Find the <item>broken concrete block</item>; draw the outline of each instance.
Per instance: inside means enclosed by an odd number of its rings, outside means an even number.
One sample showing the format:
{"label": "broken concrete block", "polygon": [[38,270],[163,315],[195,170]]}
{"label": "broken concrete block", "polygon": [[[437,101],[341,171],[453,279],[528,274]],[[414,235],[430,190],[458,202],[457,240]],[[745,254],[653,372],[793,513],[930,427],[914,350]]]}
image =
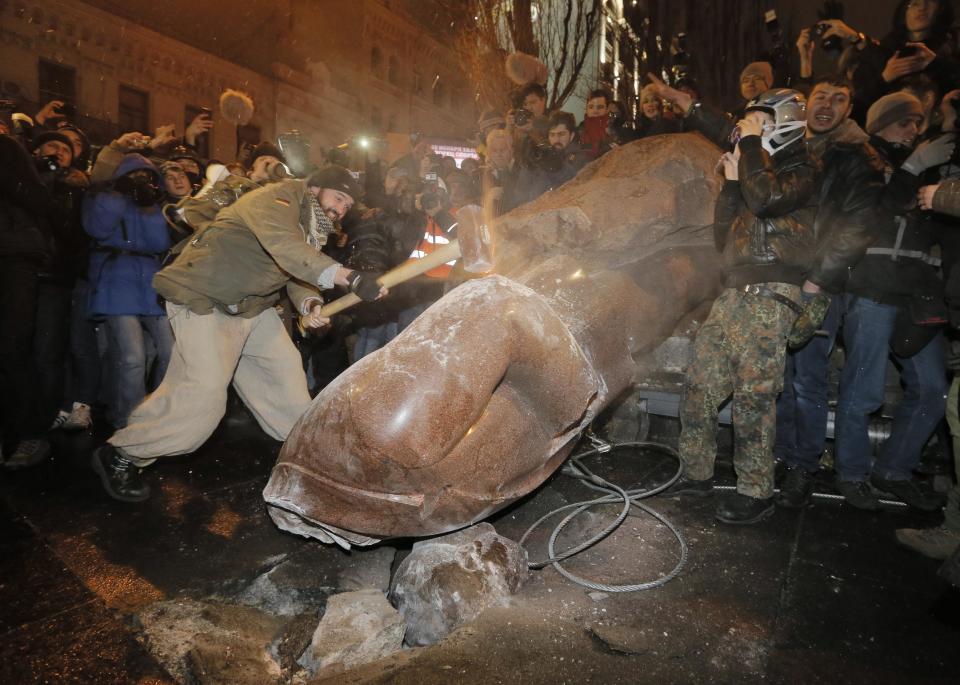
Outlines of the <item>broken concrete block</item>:
{"label": "broken concrete block", "polygon": [[404,621],[379,590],[365,589],[357,591],[335,594],[328,599],[326,611],[315,631],[310,645],[297,662],[313,674],[325,668],[338,664],[348,667],[364,664],[386,656],[402,648],[405,629]]}
{"label": "broken concrete block", "polygon": [[282,624],[279,619],[249,607],[190,600],[171,600],[150,605],[137,615],[136,619],[142,629],[139,638],[147,649],[177,682],[211,685],[220,683],[265,685],[277,682],[280,675],[280,667],[266,651]]}
{"label": "broken concrete block", "polygon": [[455,629],[473,620],[488,607],[505,606],[527,577],[528,573],[526,552],[518,543],[498,535],[491,524],[483,523],[442,537],[416,543],[411,553],[398,568],[391,587],[390,598],[407,623],[407,643],[411,645],[428,645],[438,642]]}
{"label": "broken concrete block", "polygon": [[376,589],[385,594],[389,588],[392,564],[396,555],[396,549],[388,546],[380,546],[372,549],[354,548],[349,555],[349,560],[338,576],[337,586],[340,591],[345,592],[363,589]]}

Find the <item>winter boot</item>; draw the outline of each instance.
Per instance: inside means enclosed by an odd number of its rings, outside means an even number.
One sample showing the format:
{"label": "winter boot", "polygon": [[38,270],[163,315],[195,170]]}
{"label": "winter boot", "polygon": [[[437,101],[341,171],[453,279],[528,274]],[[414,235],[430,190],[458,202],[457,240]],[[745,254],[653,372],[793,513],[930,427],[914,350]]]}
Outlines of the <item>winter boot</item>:
{"label": "winter boot", "polygon": [[772,515],[775,509],[773,498],[755,498],[735,492],[730,498],[721,502],[716,511],[716,518],[723,523],[738,525],[744,525],[758,522]]}
{"label": "winter boot", "polygon": [[888,494],[916,509],[927,512],[935,512],[942,508],[944,503],[943,498],[924,492],[914,480],[893,480],[880,478],[876,476],[871,476],[871,483],[875,488],[884,494]]}
{"label": "winter boot", "polygon": [[811,502],[813,491],[813,477],[802,466],[792,465],[787,465],[785,474],[780,491],[775,500],[777,506],[792,509],[806,508]]}
{"label": "winter boot", "polygon": [[867,511],[877,511],[880,507],[880,502],[875,492],[867,481],[841,481],[836,482],[837,491],[846,499],[847,504],[855,508]]}
{"label": "winter boot", "polygon": [[108,443],[94,450],[92,457],[92,467],[100,477],[103,486],[109,496],[117,500],[125,502],[140,502],[149,498],[151,488],[144,482],[139,468],[125,457],[118,449]]}
{"label": "winter boot", "polygon": [[660,494],[667,497],[686,496],[691,496],[703,498],[713,495],[713,484],[712,479],[702,480],[697,480],[689,479],[682,475],[676,482]]}
{"label": "winter boot", "polygon": [[916,529],[896,529],[895,534],[897,542],[904,546],[928,557],[941,560],[948,559],[952,553],[960,547],[960,531],[947,529],[944,525],[936,528]]}

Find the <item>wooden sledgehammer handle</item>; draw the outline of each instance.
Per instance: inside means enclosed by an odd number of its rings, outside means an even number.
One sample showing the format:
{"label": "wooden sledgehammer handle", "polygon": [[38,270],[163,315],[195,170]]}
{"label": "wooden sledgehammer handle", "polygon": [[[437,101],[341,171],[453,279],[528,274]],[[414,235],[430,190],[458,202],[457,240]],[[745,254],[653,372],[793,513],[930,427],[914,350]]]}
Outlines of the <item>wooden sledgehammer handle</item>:
{"label": "wooden sledgehammer handle", "polygon": [[[380,285],[390,288],[409,280],[447,262],[456,260],[461,256],[459,243],[456,239],[414,262],[405,263],[383,274],[377,281]],[[320,316],[329,317],[346,309],[362,301],[355,293],[350,293],[322,306]]]}

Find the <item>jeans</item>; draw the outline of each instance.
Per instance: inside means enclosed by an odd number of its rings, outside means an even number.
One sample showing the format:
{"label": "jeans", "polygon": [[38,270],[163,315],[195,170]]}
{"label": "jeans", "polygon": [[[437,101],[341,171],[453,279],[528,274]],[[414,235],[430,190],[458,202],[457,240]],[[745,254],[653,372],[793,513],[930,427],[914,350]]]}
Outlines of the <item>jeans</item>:
{"label": "jeans", "polygon": [[899,358],[889,350],[898,308],[860,297],[845,295],[844,340],[848,356],[840,378],[840,390],[836,421],[836,451],[835,466],[838,478],[843,481],[865,481],[871,473],[871,448],[868,431],[870,414],[883,405],[887,360],[891,354],[900,371],[904,395],[895,410],[890,437],[883,445],[872,469],[874,476],[890,480],[909,480],[920,459],[923,446],[944,415],[948,389],[942,335],[938,335],[919,352],[908,358]]}
{"label": "jeans", "polygon": [[368,326],[359,329],[353,352],[353,360],[354,362],[383,347],[391,340],[397,336],[399,332],[397,321],[392,321],[387,323],[375,326]]}
{"label": "jeans", "polygon": [[[108,362],[111,368],[110,380],[115,384],[108,410],[108,418],[115,427],[124,427],[132,410],[145,398],[151,375],[148,366],[148,343],[152,342],[157,354],[151,388],[159,384],[165,375],[173,346],[172,330],[166,317],[154,316],[120,315],[106,317],[106,327],[110,339]],[[149,335],[149,342],[144,336]]]}
{"label": "jeans", "polygon": [[[820,330],[828,332],[828,337],[815,336],[804,346],[788,353],[785,369],[784,388],[777,401],[777,423],[774,455],[788,464],[801,467],[811,474],[818,470],[820,458],[825,448],[826,430],[828,415],[828,375],[830,354],[833,347],[840,322],[842,305],[839,297],[834,297]],[[801,297],[805,302],[813,296],[802,292]]]}
{"label": "jeans", "polygon": [[66,390],[63,409],[70,410],[74,401],[93,406],[97,401],[100,388],[101,366],[101,359],[98,348],[96,325],[87,316],[90,285],[88,280],[82,278],[77,280],[72,295],[72,303],[70,325],[70,371],[67,376]]}

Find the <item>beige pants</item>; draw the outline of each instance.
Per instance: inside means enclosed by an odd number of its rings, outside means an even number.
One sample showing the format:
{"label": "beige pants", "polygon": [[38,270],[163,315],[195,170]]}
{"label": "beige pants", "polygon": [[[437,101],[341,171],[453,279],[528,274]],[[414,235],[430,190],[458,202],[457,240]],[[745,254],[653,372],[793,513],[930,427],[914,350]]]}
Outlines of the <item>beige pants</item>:
{"label": "beige pants", "polygon": [[121,449],[139,466],[147,466],[158,457],[189,453],[201,446],[215,430],[226,410],[227,390],[231,380],[241,399],[251,411],[265,432],[277,440],[285,440],[293,426],[309,405],[310,400],[301,359],[275,310],[271,308],[252,318],[225,315],[217,310],[210,314],[198,315],[179,305],[167,303],[167,313],[176,339],[166,374],[159,387],[134,409],[125,428],[117,431],[108,442]]}

